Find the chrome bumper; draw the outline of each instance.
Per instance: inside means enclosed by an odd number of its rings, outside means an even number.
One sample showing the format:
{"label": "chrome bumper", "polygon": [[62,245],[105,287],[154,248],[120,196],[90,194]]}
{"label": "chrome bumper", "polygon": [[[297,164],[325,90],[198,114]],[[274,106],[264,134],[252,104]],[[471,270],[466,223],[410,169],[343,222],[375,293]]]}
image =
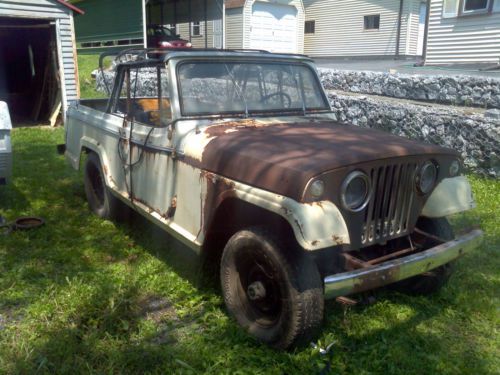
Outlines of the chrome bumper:
{"label": "chrome bumper", "polygon": [[418,253],[369,267],[327,276],[324,280],[324,294],[326,299],[343,296],[376,288],[417,275],[436,268],[449,262],[457,258],[475,248],[482,242],[483,234],[482,230],[474,230],[464,235],[460,236],[453,240]]}

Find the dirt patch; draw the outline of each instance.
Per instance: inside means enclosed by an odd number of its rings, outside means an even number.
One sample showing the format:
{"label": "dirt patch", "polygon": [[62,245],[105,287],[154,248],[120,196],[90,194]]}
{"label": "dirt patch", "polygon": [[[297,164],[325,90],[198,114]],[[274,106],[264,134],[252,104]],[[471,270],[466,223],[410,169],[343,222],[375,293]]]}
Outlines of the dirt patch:
{"label": "dirt patch", "polygon": [[158,323],[166,321],[174,322],[179,320],[177,313],[173,305],[169,300],[165,298],[160,296],[153,295],[151,296],[147,296],[139,300],[138,304],[140,307],[140,311],[138,315],[154,322],[158,324]]}

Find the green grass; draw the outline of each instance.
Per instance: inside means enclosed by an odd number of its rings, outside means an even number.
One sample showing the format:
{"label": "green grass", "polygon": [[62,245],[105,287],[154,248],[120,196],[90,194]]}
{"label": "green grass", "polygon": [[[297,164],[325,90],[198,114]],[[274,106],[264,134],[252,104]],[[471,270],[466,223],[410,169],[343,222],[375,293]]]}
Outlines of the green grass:
{"label": "green grass", "polygon": [[55,144],[63,142],[63,129],[24,128],[13,131],[15,177],[12,185],[0,188],[0,212],[10,219],[25,215],[41,215],[47,220],[44,227],[30,231],[17,231],[6,236],[0,235],[0,373],[102,373],[317,374],[329,363],[333,373],[428,374],[498,374],[500,367],[499,335],[500,227],[498,223],[500,207],[500,181],[471,177],[478,204],[476,215],[487,236],[484,245],[456,263],[455,272],[447,286],[432,297],[413,297],[385,291],[375,291],[376,303],[369,305],[344,308],[333,302],[327,302],[325,325],[319,338],[320,345],[333,344],[330,354],[324,357],[317,350],[307,347],[288,352],[279,352],[255,342],[243,333],[227,315],[215,281],[208,276],[203,276],[185,248],[138,217],[131,224],[119,225],[99,219],[89,212],[84,195],[81,173],[73,171],[55,151]]}
{"label": "green grass", "polygon": [[95,88],[95,80],[91,76],[92,71],[99,68],[99,54],[91,54],[87,55],[83,54],[78,54],[78,72],[80,84],[80,95],[82,99],[99,98],[104,98],[108,97],[105,93],[97,91]]}

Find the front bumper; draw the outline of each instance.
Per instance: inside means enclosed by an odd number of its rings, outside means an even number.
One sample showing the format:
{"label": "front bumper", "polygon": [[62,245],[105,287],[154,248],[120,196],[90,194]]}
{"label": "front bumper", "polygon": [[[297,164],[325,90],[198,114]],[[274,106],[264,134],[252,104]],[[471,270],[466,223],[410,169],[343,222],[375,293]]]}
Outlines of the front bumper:
{"label": "front bumper", "polygon": [[460,236],[453,240],[439,245],[418,253],[379,264],[365,268],[355,270],[336,274],[325,277],[324,282],[324,294],[326,299],[338,297],[360,292],[376,288],[405,279],[418,275],[431,270],[450,262],[478,246],[482,242],[483,234],[482,230],[474,230],[464,235]]}

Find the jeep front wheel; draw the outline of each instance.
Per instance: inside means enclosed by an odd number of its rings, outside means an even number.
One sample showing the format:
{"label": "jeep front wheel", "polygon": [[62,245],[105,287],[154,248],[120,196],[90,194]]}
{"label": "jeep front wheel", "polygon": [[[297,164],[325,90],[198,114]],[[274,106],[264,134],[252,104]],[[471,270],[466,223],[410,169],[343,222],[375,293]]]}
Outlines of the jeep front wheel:
{"label": "jeep front wheel", "polygon": [[241,326],[257,339],[278,348],[283,349],[305,342],[312,337],[315,331],[321,324],[323,317],[324,303],[322,282],[316,265],[308,256],[293,248],[285,248],[283,243],[260,228],[251,228],[237,232],[231,237],[225,247],[221,262],[221,278],[222,290],[227,308]]}

